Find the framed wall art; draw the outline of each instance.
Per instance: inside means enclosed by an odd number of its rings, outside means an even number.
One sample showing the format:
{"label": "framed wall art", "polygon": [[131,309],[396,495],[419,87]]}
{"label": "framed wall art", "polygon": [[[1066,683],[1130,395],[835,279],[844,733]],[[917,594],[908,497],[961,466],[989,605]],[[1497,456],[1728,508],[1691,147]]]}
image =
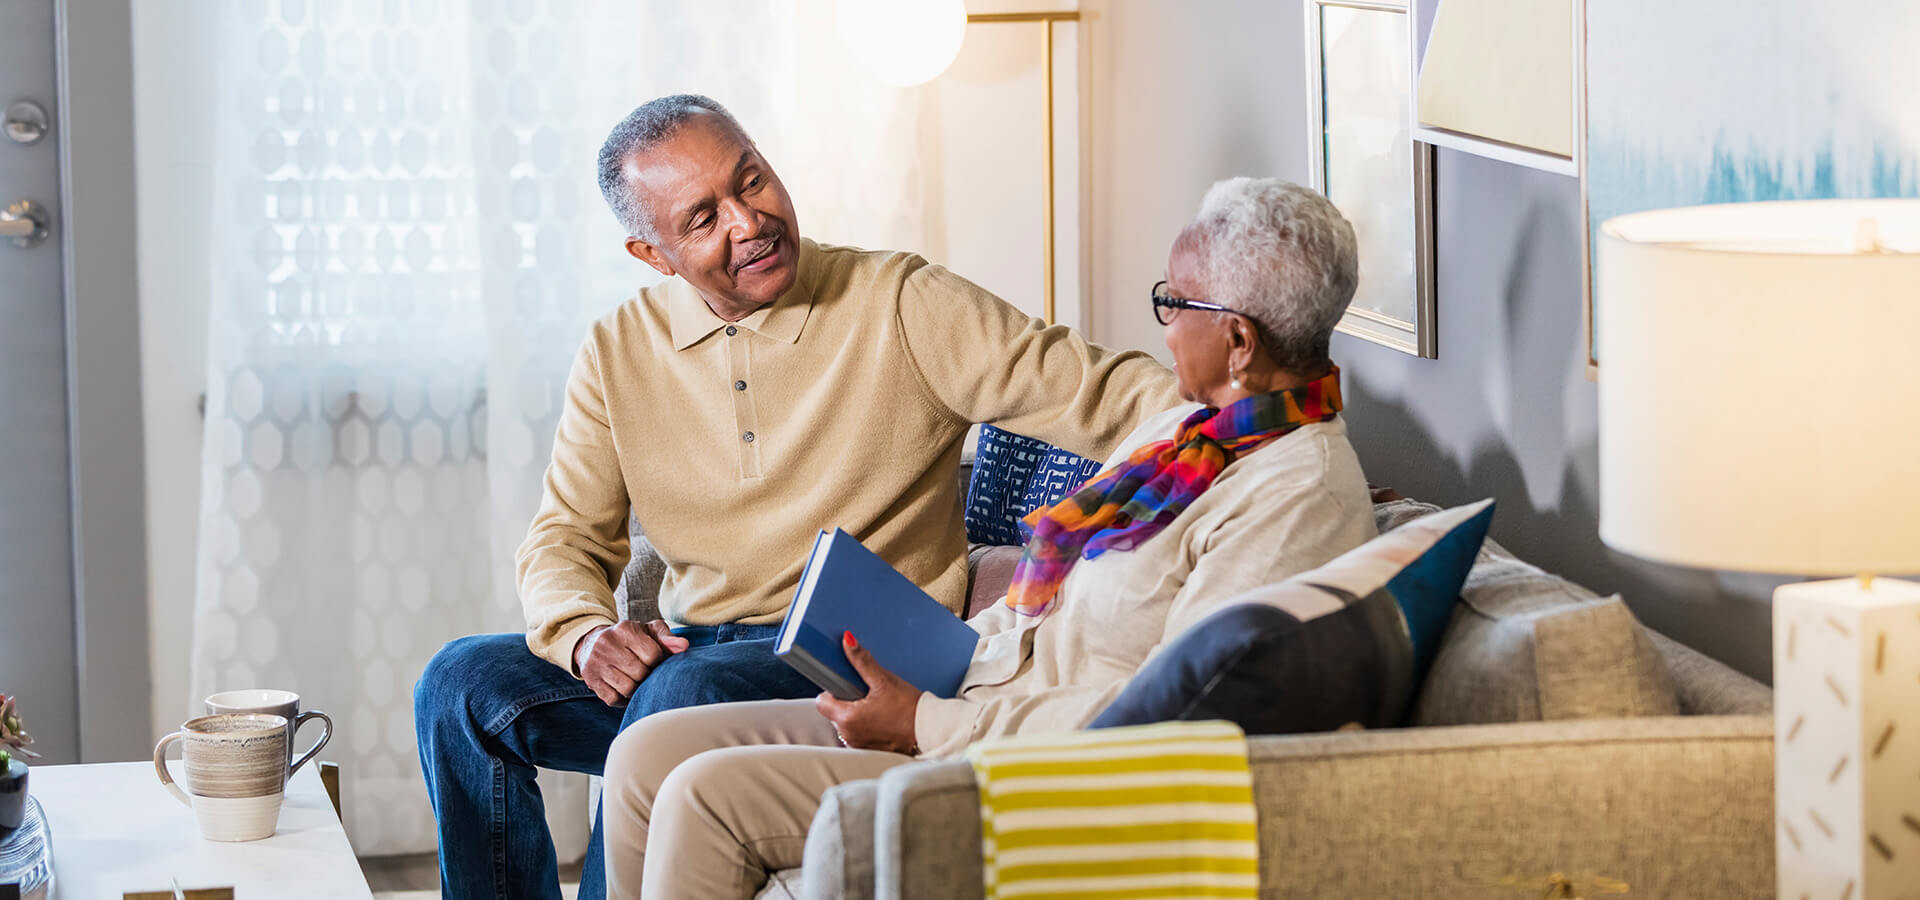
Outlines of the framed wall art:
{"label": "framed wall art", "polygon": [[1430,144],[1414,140],[1411,130],[1411,33],[1407,3],[1369,0],[1307,0],[1306,15],[1311,186],[1325,194],[1353,224],[1359,245],[1360,275],[1357,293],[1338,330],[1424,358],[1436,358],[1433,150]]}
{"label": "framed wall art", "polygon": [[1912,94],[1915,48],[1920,46],[1920,5],[1908,0],[1782,0],[1758,5],[1744,0],[1609,0],[1585,4],[1586,86],[1583,210],[1586,220],[1586,343],[1590,368],[1597,367],[1607,351],[1594,340],[1594,322],[1607,311],[1594,305],[1592,253],[1600,224],[1614,216],[1656,208],[1751,201],[1920,196],[1920,105]]}
{"label": "framed wall art", "polygon": [[1413,77],[1412,116],[1414,138],[1434,145],[1570,176],[1578,174],[1580,164],[1578,115],[1582,93],[1580,0],[1410,0],[1411,52]]}

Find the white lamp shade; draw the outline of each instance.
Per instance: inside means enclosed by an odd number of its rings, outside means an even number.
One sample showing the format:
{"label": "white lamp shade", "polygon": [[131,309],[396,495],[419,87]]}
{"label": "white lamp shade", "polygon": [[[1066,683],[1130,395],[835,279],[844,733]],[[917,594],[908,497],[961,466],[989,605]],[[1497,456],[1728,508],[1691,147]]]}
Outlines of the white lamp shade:
{"label": "white lamp shade", "polygon": [[854,58],[884,81],[901,88],[922,83],[942,73],[957,56],[964,39],[966,20],[965,0],[838,0],[836,7],[836,30]]}
{"label": "white lamp shade", "polygon": [[1606,354],[1599,372],[1600,535],[1609,546],[1649,559],[1701,567],[1809,575],[1920,572],[1920,200],[1832,200],[1688,207],[1626,215],[1605,222],[1596,250],[1595,315],[1598,343]]}

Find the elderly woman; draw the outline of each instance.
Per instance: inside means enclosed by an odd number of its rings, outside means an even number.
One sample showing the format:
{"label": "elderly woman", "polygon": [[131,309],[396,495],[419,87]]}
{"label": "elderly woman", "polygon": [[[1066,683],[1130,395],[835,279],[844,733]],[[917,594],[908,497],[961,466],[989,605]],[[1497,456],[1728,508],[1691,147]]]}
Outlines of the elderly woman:
{"label": "elderly woman", "polygon": [[1178,236],[1150,302],[1176,364],[1184,404],[1147,420],[1127,439],[1104,471],[1067,499],[1028,518],[1034,531],[1005,600],[970,621],[982,635],[960,691],[951,699],[922,693],[876,664],[850,633],[844,646],[871,689],[866,697],[726,704],[658,713],[629,728],[615,741],[607,762],[604,818],[610,891],[614,896],[751,898],[772,870],[799,865],[808,828],[826,788],[915,760],[949,756],[986,737],[1079,729],[1093,720],[1157,648],[1240,592],[1319,566],[1375,535],[1368,494],[1338,411],[1338,371],[1328,358],[1329,338],[1354,292],[1357,274],[1354,231],[1326,199],[1299,186],[1271,179],[1235,178],[1213,186],[1196,220]]}

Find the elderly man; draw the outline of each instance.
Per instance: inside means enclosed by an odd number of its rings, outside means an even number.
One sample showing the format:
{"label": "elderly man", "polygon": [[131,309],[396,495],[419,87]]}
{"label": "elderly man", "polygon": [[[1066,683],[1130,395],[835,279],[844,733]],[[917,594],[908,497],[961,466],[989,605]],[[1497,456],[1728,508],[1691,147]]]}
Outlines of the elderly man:
{"label": "elderly man", "polygon": [[[451,642],[434,657],[416,688],[416,726],[423,767],[438,821],[443,892],[449,897],[558,897],[555,857],[534,778],[536,767],[598,773],[620,729],[653,712],[711,703],[811,697],[819,690],[772,655],[770,648],[818,529],[845,528],[952,610],[963,608],[968,577],[955,470],[969,424],[986,421],[1099,459],[1143,419],[1179,402],[1174,375],[1145,355],[1095,347],[1063,327],[1045,327],[977,286],[915,255],[820,245],[802,238],[785,187],[739,124],[712,99],[679,94],[645,103],[615,127],[600,154],[601,191],[628,233],[627,252],[669,278],[594,323],[571,369],[541,507],[518,554],[519,586],[528,625],[526,634],[480,635]],[[664,621],[620,623],[610,585],[627,561],[629,508],[669,567],[659,599]],[[583,898],[603,892],[598,819],[581,883]]]}

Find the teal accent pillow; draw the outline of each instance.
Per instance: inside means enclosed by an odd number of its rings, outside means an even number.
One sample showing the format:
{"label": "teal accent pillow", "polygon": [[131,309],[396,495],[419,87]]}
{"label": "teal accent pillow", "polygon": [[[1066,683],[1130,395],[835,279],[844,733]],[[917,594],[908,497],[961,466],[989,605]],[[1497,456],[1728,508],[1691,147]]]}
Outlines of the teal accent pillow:
{"label": "teal accent pillow", "polygon": [[[1460,509],[1473,511],[1444,533],[1423,553],[1387,581],[1386,589],[1400,609],[1409,630],[1413,653],[1413,675],[1416,689],[1431,667],[1467,576],[1487,535],[1494,509],[1494,501],[1490,499]],[[1443,516],[1451,510],[1433,515]]]}

